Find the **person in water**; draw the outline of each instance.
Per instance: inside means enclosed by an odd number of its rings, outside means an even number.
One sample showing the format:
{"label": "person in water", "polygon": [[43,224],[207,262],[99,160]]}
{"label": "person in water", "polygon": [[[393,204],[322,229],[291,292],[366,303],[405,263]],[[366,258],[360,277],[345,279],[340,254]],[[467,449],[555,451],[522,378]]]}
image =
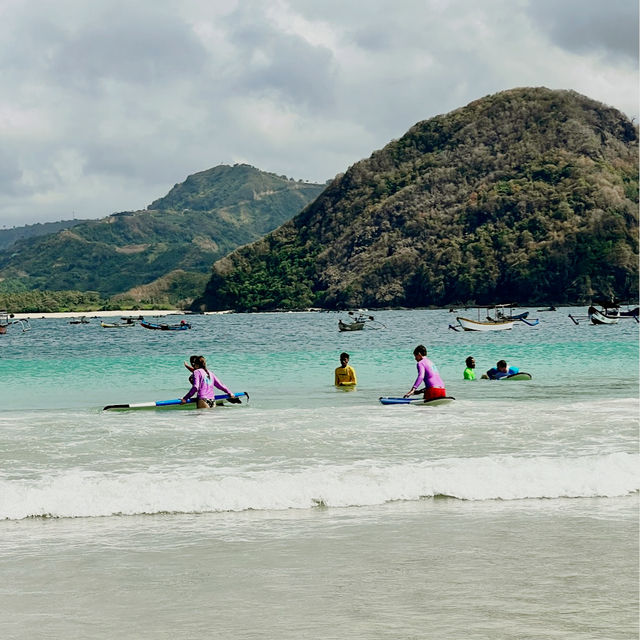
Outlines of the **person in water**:
{"label": "person in water", "polygon": [[344,352],[340,354],[340,360],[341,366],[335,369],[335,375],[334,382],[335,386],[353,386],[357,384],[356,374],[354,369],[349,364],[350,357],[348,353]]}
{"label": "person in water", "polygon": [[464,370],[463,377],[464,380],[475,380],[476,378],[474,370],[476,365],[475,360],[472,356],[468,356],[465,361],[466,365],[466,369]]}
{"label": "person in water", "polygon": [[419,345],[414,349],[413,354],[417,364],[418,375],[412,387],[404,396],[404,399],[414,394],[420,385],[424,382],[424,399],[425,401],[446,396],[446,391],[444,383],[438,372],[436,367],[427,357],[427,349],[424,345]]}
{"label": "person in water", "polygon": [[181,399],[181,404],[185,404],[195,393],[196,395],[197,408],[211,408],[215,407],[215,389],[216,387],[230,396],[230,398],[235,398],[235,395],[211,372],[207,369],[207,365],[204,356],[192,356],[190,359],[190,366],[184,365],[193,372],[189,379],[192,385],[190,390]]}
{"label": "person in water", "polygon": [[519,373],[519,368],[515,367],[508,367],[506,360],[501,360],[497,362],[496,367],[490,369],[486,372],[486,376],[490,379],[494,380],[503,378],[512,375]]}

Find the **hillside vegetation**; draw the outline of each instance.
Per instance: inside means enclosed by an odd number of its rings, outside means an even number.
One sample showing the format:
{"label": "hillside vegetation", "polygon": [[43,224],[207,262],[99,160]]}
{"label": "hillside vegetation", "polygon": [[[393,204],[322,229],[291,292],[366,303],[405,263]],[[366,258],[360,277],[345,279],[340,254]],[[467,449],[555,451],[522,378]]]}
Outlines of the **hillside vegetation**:
{"label": "hillside vegetation", "polygon": [[10,228],[11,229],[0,229],[0,250],[6,249],[19,240],[47,235],[73,227],[86,221],[73,219],[54,222],[38,223]]}
{"label": "hillside vegetation", "polygon": [[620,112],[571,91],[555,91],[542,88],[521,88],[486,97],[457,110],[416,124],[402,137],[348,169],[299,215],[254,244],[238,249],[216,263],[204,295],[194,304],[194,308],[251,310],[321,306],[330,307],[437,306],[518,301],[522,304],[583,302],[595,295],[621,298],[638,297],[638,129]]}
{"label": "hillside vegetation", "polygon": [[[147,290],[158,294],[160,300],[189,300],[201,292],[213,262],[243,244],[252,242],[296,215],[324,189],[324,185],[305,183],[262,171],[247,165],[226,166],[222,165],[188,177],[183,183],[177,185],[164,197],[153,202],[146,210],[117,213],[102,219],[82,222],[71,228],[43,237],[18,240],[0,254],[0,292],[16,292],[32,290],[73,290],[98,292],[102,297],[120,294],[163,278],[169,289],[160,292],[160,284]],[[174,274],[172,278],[164,278],[170,273]]]}

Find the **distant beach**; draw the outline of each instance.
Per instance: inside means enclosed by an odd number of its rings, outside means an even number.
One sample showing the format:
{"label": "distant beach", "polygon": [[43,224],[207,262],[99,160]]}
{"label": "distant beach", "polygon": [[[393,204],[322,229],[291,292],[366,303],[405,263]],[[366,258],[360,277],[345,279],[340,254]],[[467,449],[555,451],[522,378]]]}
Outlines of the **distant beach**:
{"label": "distant beach", "polygon": [[[81,312],[53,312],[47,313],[43,312],[21,313],[12,314],[12,319],[19,320],[31,319],[68,318],[79,318],[83,317],[90,318],[113,317],[138,317],[140,316],[147,317],[173,315],[199,315],[175,309],[165,310],[154,309],[150,310],[101,310]],[[209,315],[230,313],[230,311],[218,311],[214,312],[206,312],[205,315]]]}

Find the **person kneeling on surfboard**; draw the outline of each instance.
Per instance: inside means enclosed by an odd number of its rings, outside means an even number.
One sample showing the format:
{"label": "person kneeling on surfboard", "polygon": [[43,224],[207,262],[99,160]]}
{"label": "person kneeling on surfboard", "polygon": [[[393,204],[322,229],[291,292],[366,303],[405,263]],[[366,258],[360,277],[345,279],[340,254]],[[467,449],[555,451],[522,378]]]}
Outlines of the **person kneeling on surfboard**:
{"label": "person kneeling on surfboard", "polygon": [[197,408],[211,408],[215,407],[215,387],[227,393],[232,399],[236,396],[211,372],[207,368],[206,361],[203,356],[191,356],[190,363],[193,368],[193,374],[189,379],[192,384],[191,388],[181,400],[181,404],[185,404],[189,398],[196,394],[197,402]]}
{"label": "person kneeling on surfboard", "polygon": [[412,387],[403,397],[406,398],[414,394],[421,384],[424,383],[424,398],[425,402],[436,398],[446,397],[446,391],[444,383],[438,372],[436,367],[427,357],[427,349],[424,345],[419,345],[414,349],[413,354],[417,364],[418,375]]}

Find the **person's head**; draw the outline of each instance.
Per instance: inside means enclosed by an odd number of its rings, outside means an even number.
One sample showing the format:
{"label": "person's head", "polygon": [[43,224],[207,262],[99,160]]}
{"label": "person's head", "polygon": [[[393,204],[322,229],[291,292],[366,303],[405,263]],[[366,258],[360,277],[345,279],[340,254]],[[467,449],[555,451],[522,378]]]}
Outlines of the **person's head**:
{"label": "person's head", "polygon": [[506,372],[507,368],[507,363],[505,360],[501,360],[499,361],[498,361],[496,366],[498,370],[502,372]]}
{"label": "person's head", "polygon": [[467,367],[470,368],[475,368],[475,359],[471,356],[470,356],[466,358],[465,362]]}
{"label": "person's head", "polygon": [[344,352],[340,354],[340,361],[342,365],[342,366],[346,366],[348,364],[350,357],[348,353]]}
{"label": "person's head", "polygon": [[196,364],[199,356],[195,355],[191,355],[189,359],[189,364],[190,362],[191,367],[196,367]]}
{"label": "person's head", "polygon": [[413,354],[415,359],[418,360],[422,359],[422,358],[427,356],[427,350],[425,346],[423,345],[419,345],[414,349]]}
{"label": "person's head", "polygon": [[207,370],[207,365],[204,356],[200,355],[202,356],[193,356],[191,362],[192,366],[196,368],[203,369]]}

